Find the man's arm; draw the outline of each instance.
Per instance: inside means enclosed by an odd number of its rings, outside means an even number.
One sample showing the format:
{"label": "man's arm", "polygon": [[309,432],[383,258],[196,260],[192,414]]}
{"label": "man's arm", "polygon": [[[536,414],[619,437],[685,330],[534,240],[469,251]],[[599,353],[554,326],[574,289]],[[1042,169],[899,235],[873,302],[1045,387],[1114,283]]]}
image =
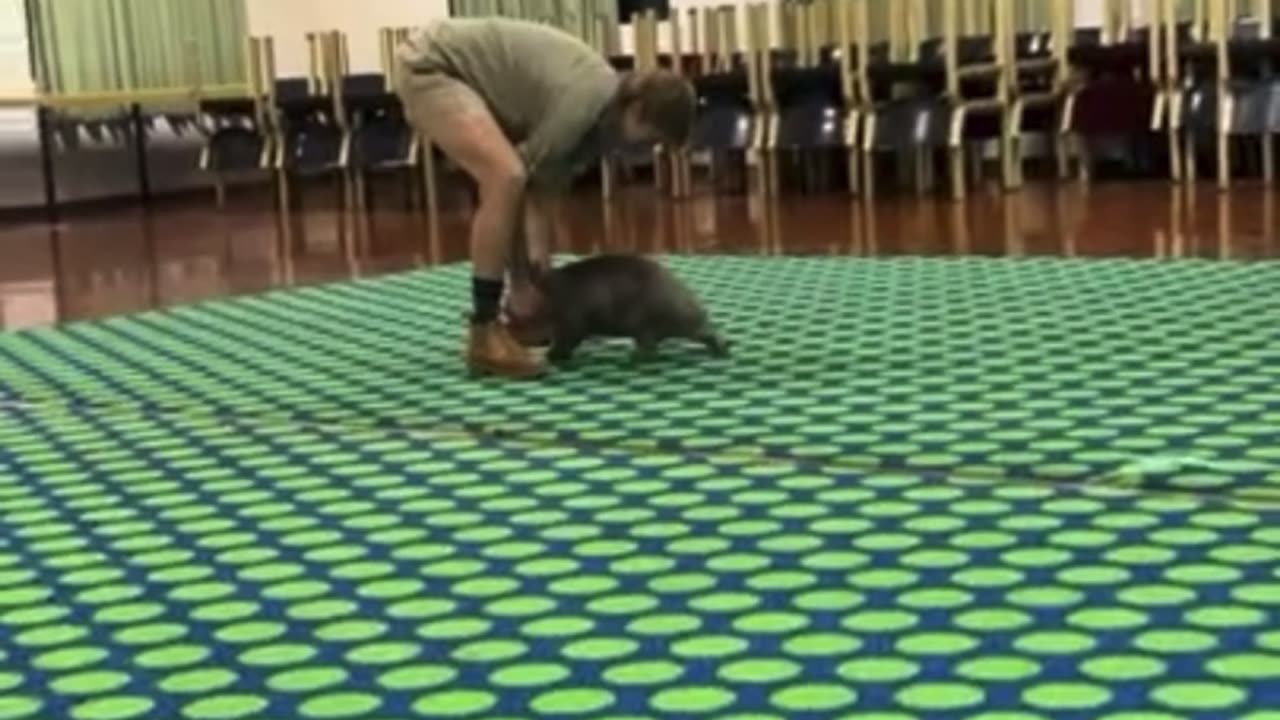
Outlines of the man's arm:
{"label": "man's arm", "polygon": [[558,197],[546,191],[527,188],[524,198],[521,216],[511,250],[512,254],[510,265],[513,275],[521,281],[530,280],[533,268],[544,268],[549,266],[549,256],[561,234],[561,222]]}
{"label": "man's arm", "polygon": [[543,189],[530,188],[528,195],[528,235],[527,242],[530,259],[535,265],[548,266],[551,252],[562,244],[563,236],[559,194]]}
{"label": "man's arm", "polygon": [[528,175],[530,190],[548,194],[558,192],[571,184],[573,171],[571,154],[593,126],[597,118],[585,112],[581,106],[562,102],[557,111],[543,121],[526,140],[516,147],[525,164]]}
{"label": "man's arm", "polygon": [[574,172],[575,152],[600,120],[601,115],[616,93],[618,81],[616,73],[606,65],[596,67],[599,58],[593,58],[591,67],[575,68],[580,70],[555,100],[550,111],[544,116],[516,148],[526,165],[531,185],[554,191],[562,189],[570,183]]}

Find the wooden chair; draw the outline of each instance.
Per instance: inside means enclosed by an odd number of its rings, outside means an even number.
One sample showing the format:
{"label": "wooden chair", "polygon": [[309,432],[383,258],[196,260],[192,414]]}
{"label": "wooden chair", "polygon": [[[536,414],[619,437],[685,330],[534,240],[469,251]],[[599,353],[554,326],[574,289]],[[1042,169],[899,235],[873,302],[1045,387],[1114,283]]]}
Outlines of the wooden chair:
{"label": "wooden chair", "polygon": [[1253,15],[1242,15],[1239,0],[1200,1],[1196,3],[1198,19],[1203,18],[1204,24],[1198,34],[1202,41],[1188,43],[1178,48],[1187,87],[1182,130],[1187,181],[1193,182],[1198,174],[1197,141],[1212,137],[1216,155],[1217,185],[1224,190],[1230,186],[1232,177],[1232,140],[1244,140],[1258,149],[1258,162],[1264,182],[1271,185],[1275,174],[1274,135],[1280,132],[1280,79],[1275,74],[1280,58],[1280,45],[1274,39],[1275,22],[1271,0],[1255,0]]}
{"label": "wooden chair", "polygon": [[773,121],[770,125],[765,149],[775,173],[785,153],[798,161],[803,186],[809,190],[826,185],[832,150],[847,157],[851,149],[845,83],[841,65],[835,59],[835,48],[821,28],[829,28],[831,23],[822,21],[832,6],[825,0],[798,2],[785,0],[776,6],[781,14],[782,46],[779,51],[768,53],[768,69],[761,76],[766,95],[772,100]]}
{"label": "wooden chair", "polygon": [[[744,52],[738,45],[736,6],[723,6],[718,8],[704,7],[701,14],[703,34],[699,35],[699,9],[689,9],[691,33],[695,43],[693,55],[697,58],[698,73],[692,78],[698,100],[698,112],[689,150],[695,153],[704,153],[708,156],[712,188],[717,189],[723,175],[728,159],[738,160],[743,167],[762,168],[755,155],[757,134],[762,121],[755,69],[750,48]],[[764,182],[758,181],[755,187],[764,188]]]}
{"label": "wooden chair", "polygon": [[1048,27],[1034,25],[1016,13],[1019,4],[1000,5],[1011,16],[1005,23],[1012,31],[1006,34],[1013,47],[1006,47],[1006,56],[1013,60],[1007,64],[1006,79],[1011,95],[1011,127],[1013,134],[1010,140],[1010,186],[1021,187],[1024,180],[1024,137],[1031,132],[1041,132],[1051,140],[1060,175],[1064,175],[1069,151],[1061,130],[1066,86],[1069,70],[1067,54],[1071,38],[1070,29],[1074,23],[1074,3],[1070,0],[1045,0],[1048,6]]}
{"label": "wooden chair", "polygon": [[244,97],[209,98],[201,100],[198,106],[198,126],[205,138],[198,162],[200,170],[213,174],[216,206],[220,212],[226,208],[226,178],[230,176],[271,170],[272,164],[274,135],[271,130],[266,108],[266,96],[263,61],[272,42],[271,38],[251,37],[246,40],[246,58],[248,94]]}
{"label": "wooden chair", "polygon": [[1066,90],[1061,139],[1070,145],[1077,163],[1077,175],[1081,182],[1088,182],[1092,173],[1091,140],[1102,137],[1145,138],[1158,131],[1162,125],[1159,102],[1160,54],[1152,51],[1151,43],[1133,31],[1128,3],[1120,0],[1106,0],[1103,27],[1076,29],[1068,54],[1074,75]]}

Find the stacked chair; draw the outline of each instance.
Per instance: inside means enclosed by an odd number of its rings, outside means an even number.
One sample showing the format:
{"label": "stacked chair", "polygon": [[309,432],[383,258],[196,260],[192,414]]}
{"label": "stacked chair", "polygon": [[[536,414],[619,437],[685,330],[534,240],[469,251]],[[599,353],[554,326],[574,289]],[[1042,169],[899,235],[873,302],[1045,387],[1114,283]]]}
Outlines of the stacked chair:
{"label": "stacked chair", "polygon": [[[1179,95],[1168,52],[1170,41],[1160,20],[1162,0],[1144,0],[1148,18],[1147,28],[1132,25],[1132,4],[1124,0],[1104,0],[1104,22],[1101,28],[1073,31],[1074,41],[1067,55],[1074,74],[1067,94],[1067,108],[1063,131],[1076,155],[1078,176],[1083,181],[1089,180],[1093,170],[1091,146],[1104,139],[1122,139],[1142,146],[1163,130],[1170,133],[1175,131]],[[1175,176],[1180,172],[1176,154],[1169,153],[1170,173]]]}
{"label": "stacked chair", "polygon": [[1013,3],[1008,6],[1012,31],[1006,35],[1013,46],[1006,51],[1010,59],[1005,80],[1011,94],[1010,187],[1020,187],[1023,183],[1025,138],[1030,134],[1038,134],[1052,146],[1060,176],[1066,176],[1069,151],[1063,130],[1064,106],[1070,69],[1068,51],[1071,39],[1070,29],[1074,23],[1072,3],[1067,0],[1049,0],[1041,5],[1047,7],[1047,22],[1026,16],[1027,3]]}
{"label": "stacked chair", "polygon": [[[932,185],[933,153],[943,150],[947,157],[952,197],[963,198],[966,192],[965,151],[980,143],[997,142],[1004,186],[1012,186],[1013,118],[1009,87],[1005,79],[1009,65],[1008,15],[1005,3],[975,1],[978,12],[966,7],[966,16],[973,22],[972,33],[963,33],[960,24],[961,0],[907,0],[902,12],[890,11],[887,62],[876,63],[866,26],[857,26],[860,53],[858,66],[868,88],[873,109],[863,135],[865,185],[869,190],[874,179],[870,164],[876,152],[910,153],[917,191]],[[939,35],[924,37],[930,18],[940,18]],[[885,2],[889,0],[861,0],[865,2]]]}
{"label": "stacked chair", "polygon": [[[758,87],[752,52],[744,50],[739,44],[737,7],[730,5],[716,8],[706,7],[701,9],[701,33],[699,33],[699,10],[688,10],[692,38],[701,38],[701,52],[697,54],[697,72],[693,80],[698,102],[698,114],[690,145],[691,152],[708,155],[713,187],[728,174],[725,170],[748,165],[748,157],[757,146],[764,106]],[[753,28],[748,37],[756,36]]]}
{"label": "stacked chair", "polygon": [[[395,41],[405,36],[405,30],[382,30],[383,72],[351,74],[346,36],[337,30],[307,34],[310,64],[307,76],[277,77],[273,37],[252,37],[247,40],[248,96],[202,100],[199,111],[206,138],[199,166],[214,175],[219,210],[225,208],[225,179],[239,174],[268,172],[274,180],[280,242],[279,259],[286,275],[292,277],[292,258],[300,228],[297,219],[300,180],[330,180],[338,187],[338,236],[348,261],[355,262],[371,234],[369,176],[392,171],[406,176],[410,206],[421,205],[417,168],[423,165],[421,144],[407,122],[393,90],[392,58]],[[437,232],[431,232],[429,252],[437,258]]]}
{"label": "stacked chair", "polygon": [[274,151],[266,102],[261,90],[260,78],[266,70],[261,65],[264,59],[274,57],[270,39],[250,38],[247,42],[247,65],[250,78],[249,94],[243,97],[230,97],[201,100],[198,107],[198,123],[206,139],[199,160],[200,169],[213,175],[218,210],[223,210],[226,202],[226,180],[231,177],[262,172],[270,168]]}
{"label": "stacked chair", "polygon": [[[1276,29],[1271,0],[1254,0],[1251,13],[1245,14],[1239,0],[1220,0],[1216,3],[1197,0],[1190,28],[1173,49],[1183,95],[1181,114],[1183,177],[1188,182],[1197,180],[1199,150],[1206,145],[1212,148],[1215,159],[1217,183],[1222,190],[1230,186],[1234,167],[1232,143],[1257,147],[1258,170],[1266,184],[1272,183],[1275,175],[1274,136],[1280,132],[1280,78],[1275,74],[1280,63],[1280,44],[1273,38]],[[1165,18],[1167,23],[1177,22],[1170,12]]]}
{"label": "stacked chair", "polygon": [[[688,77],[696,90],[698,116],[687,148],[630,147],[601,159],[603,198],[612,197],[622,169],[650,166],[657,190],[676,200],[694,193],[697,166],[709,168],[709,192],[757,192],[769,197],[788,191],[822,190],[842,182],[851,195],[871,200],[890,181],[922,194],[944,185],[952,198],[964,198],[994,159],[1002,189],[1021,188],[1032,136],[1040,139],[1060,178],[1090,179],[1095,172],[1095,152],[1103,140],[1117,141],[1135,159],[1166,158],[1171,180],[1193,183],[1206,163],[1213,165],[1220,188],[1242,173],[1274,181],[1274,136],[1280,132],[1280,43],[1272,0],[1102,0],[1105,16],[1100,28],[1074,28],[1076,0],[751,0],[744,5],[724,4],[672,11],[662,24],[653,10],[635,13],[620,27],[601,15],[595,46],[619,70],[667,67]],[[219,208],[225,205],[225,180],[242,173],[269,173],[274,177],[285,264],[294,246],[297,181],[309,178],[332,179],[339,188],[339,236],[348,255],[357,257],[373,235],[374,179],[398,178],[410,210],[423,210],[427,258],[441,258],[437,182],[438,153],[413,132],[394,93],[394,50],[409,31],[387,27],[381,32],[382,72],[351,73],[345,35],[336,31],[309,34],[310,72],[304,77],[276,77],[273,39],[250,38],[246,96],[203,99],[198,108],[207,139],[200,166],[214,176]],[[629,27],[634,52],[620,53],[620,33]]]}

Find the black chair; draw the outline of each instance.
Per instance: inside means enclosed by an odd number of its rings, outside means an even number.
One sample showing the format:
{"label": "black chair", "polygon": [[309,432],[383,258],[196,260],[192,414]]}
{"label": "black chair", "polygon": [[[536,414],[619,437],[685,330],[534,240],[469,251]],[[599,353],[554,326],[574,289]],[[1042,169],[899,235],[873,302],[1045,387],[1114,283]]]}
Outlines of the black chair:
{"label": "black chair", "polygon": [[418,144],[415,132],[407,120],[398,97],[387,88],[385,76],[379,73],[371,73],[343,77],[342,99],[346,113],[345,124],[349,130],[347,165],[362,171],[398,170],[416,166]]}
{"label": "black chair", "polygon": [[333,97],[327,90],[317,91],[308,78],[294,78],[277,79],[274,86],[274,114],[275,156],[273,165],[277,175],[280,195],[279,204],[283,218],[283,245],[285,253],[292,254],[295,236],[302,236],[305,244],[305,225],[297,225],[298,212],[303,208],[302,193],[294,191],[294,183],[302,180],[331,179],[334,183],[339,242],[346,245],[348,212],[354,205],[351,186],[346,177],[345,157],[348,137],[342,118],[338,115]]}
{"label": "black chair", "polygon": [[[1237,28],[1237,35],[1228,42],[1227,55],[1231,76],[1224,88],[1219,85],[1217,47],[1209,43],[1190,44],[1183,49],[1182,59],[1188,80],[1183,103],[1181,120],[1188,181],[1197,176],[1198,149],[1210,139],[1216,144],[1219,184],[1224,187],[1229,183],[1231,174],[1231,139],[1248,139],[1256,142],[1261,150],[1264,175],[1270,180],[1272,136],[1280,132],[1280,78],[1273,71],[1280,59],[1280,43],[1258,37],[1256,28]],[[1232,111],[1223,126],[1221,114],[1222,102],[1229,99]]]}
{"label": "black chair", "polygon": [[696,117],[689,148],[695,152],[709,152],[711,159],[713,185],[723,176],[720,171],[724,160],[730,157],[745,159],[746,153],[753,148],[760,121],[750,95],[750,84],[745,67],[735,67],[734,71],[698,76],[693,80],[698,103]]}
{"label": "black chair", "polygon": [[257,105],[252,98],[204,99],[198,105],[198,124],[206,137],[198,163],[200,170],[213,174],[218,210],[224,209],[226,202],[225,180],[227,176],[263,171],[270,167],[273,146],[270,135],[261,124]]}
{"label": "black chair", "polygon": [[1068,93],[1065,102],[1065,134],[1074,140],[1079,157],[1078,170],[1081,180],[1091,176],[1092,164],[1088,150],[1090,141],[1098,139],[1120,139],[1133,143],[1148,143],[1156,129],[1153,124],[1160,90],[1150,72],[1148,46],[1135,40],[1106,46],[1089,31],[1077,32],[1077,40],[1086,40],[1068,50],[1068,59],[1080,79]]}
{"label": "black chair", "polygon": [[826,183],[832,151],[842,151],[845,158],[855,148],[848,121],[849,109],[845,102],[839,65],[830,61],[813,67],[802,67],[789,64],[786,57],[780,57],[770,73],[776,116],[775,124],[770,130],[766,150],[773,158],[775,168],[781,152],[799,163],[804,189],[813,189]]}
{"label": "black chair", "polygon": [[278,131],[281,143],[280,152],[277,156],[278,166],[288,172],[306,176],[328,174],[341,170],[342,155],[346,139],[344,131],[335,111],[333,97],[328,94],[316,94],[312,92],[309,81],[303,77],[277,80],[275,90]]}
{"label": "black chair", "polygon": [[404,189],[405,209],[411,212],[427,204],[425,183],[420,173],[421,144],[413,128],[406,118],[398,96],[388,88],[386,76],[380,73],[346,75],[342,82],[342,104],[348,136],[342,162],[353,185],[353,212],[358,219],[357,234],[362,241],[370,241],[373,236],[373,216],[376,194],[370,191],[372,180],[381,175],[399,176]]}

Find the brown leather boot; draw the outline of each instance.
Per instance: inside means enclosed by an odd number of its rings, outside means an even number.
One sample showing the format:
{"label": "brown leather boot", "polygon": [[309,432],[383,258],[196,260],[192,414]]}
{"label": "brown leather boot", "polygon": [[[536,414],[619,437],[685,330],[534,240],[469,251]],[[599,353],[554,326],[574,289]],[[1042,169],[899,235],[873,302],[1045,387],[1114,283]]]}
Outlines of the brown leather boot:
{"label": "brown leather boot", "polygon": [[514,379],[532,379],[545,375],[546,363],[535,357],[513,337],[501,322],[495,321],[490,323],[470,323],[467,356],[467,365],[472,376],[492,375]]}

